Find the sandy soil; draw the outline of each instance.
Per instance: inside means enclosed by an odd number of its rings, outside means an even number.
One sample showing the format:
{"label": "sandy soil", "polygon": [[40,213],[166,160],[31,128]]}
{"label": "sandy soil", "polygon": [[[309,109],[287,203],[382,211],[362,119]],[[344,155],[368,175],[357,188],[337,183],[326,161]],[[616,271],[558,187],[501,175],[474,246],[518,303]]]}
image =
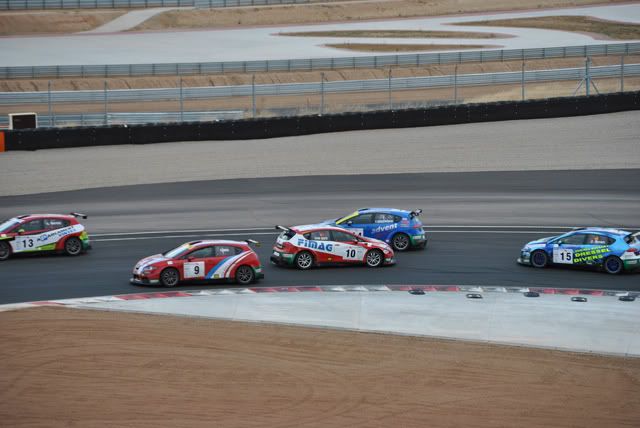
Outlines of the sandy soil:
{"label": "sandy soil", "polygon": [[390,43],[378,44],[356,43],[341,43],[337,44],[326,44],[325,46],[344,50],[362,52],[395,52],[438,51],[450,50],[479,49],[493,48],[500,46],[486,45],[460,45],[408,44],[394,44]]}
{"label": "sandy soil", "polygon": [[[366,1],[342,2],[338,1],[325,4],[310,4],[212,9],[174,10],[157,15],[132,29],[133,31],[199,28],[218,28],[289,24],[314,23],[376,19],[387,19],[409,17],[535,9],[614,3],[625,3],[629,0],[521,0],[517,2],[510,0],[459,0],[454,2],[447,0],[372,0]],[[71,33],[94,29],[123,14],[126,10],[84,10],[26,12],[22,11],[8,11],[0,12],[0,35],[19,35],[53,33]]]}
{"label": "sandy soil", "polygon": [[279,6],[222,10],[191,10],[171,11],[158,15],[138,26],[133,30],[158,30],[170,28],[212,28],[267,25],[315,23],[342,21],[351,21],[386,18],[398,18],[484,12],[577,6],[607,3],[621,3],[625,0],[613,0],[606,2],[599,0],[521,0],[517,2],[510,0],[459,0],[455,1],[445,0],[397,0],[395,1],[386,1],[316,5]]}
{"label": "sandy soil", "polygon": [[590,17],[568,16],[552,16],[548,17],[544,17],[513,19],[483,21],[459,23],[459,25],[518,27],[536,28],[578,32],[598,35],[600,40],[604,38],[614,40],[635,40],[640,38],[640,25],[634,24],[603,20]]}
{"label": "sandy soil", "polygon": [[33,12],[4,12],[0,13],[0,36],[57,33],[71,33],[91,30],[100,26],[126,13],[126,10],[120,10],[111,9],[107,10],[71,10],[59,11]]}
{"label": "sandy soil", "polygon": [[172,317],[52,308],[40,308],[1,313],[0,350],[4,367],[0,374],[0,417],[4,426],[89,427],[117,426],[180,427],[202,426],[245,427],[458,427],[551,427],[594,427],[639,426],[640,422],[640,360],[386,335]]}
{"label": "sandy soil", "polygon": [[340,31],[318,31],[296,32],[283,32],[277,34],[283,36],[308,37],[336,37],[367,38],[386,38],[390,37],[395,38],[475,38],[482,39],[503,38],[514,37],[506,34],[474,32],[454,31],[437,31],[415,30],[342,30]]}

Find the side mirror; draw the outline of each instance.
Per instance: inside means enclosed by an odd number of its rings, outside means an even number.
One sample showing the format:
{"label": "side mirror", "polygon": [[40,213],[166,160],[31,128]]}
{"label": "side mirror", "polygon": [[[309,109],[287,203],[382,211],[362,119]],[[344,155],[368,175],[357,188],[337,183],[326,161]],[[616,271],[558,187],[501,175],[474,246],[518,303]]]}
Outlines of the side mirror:
{"label": "side mirror", "polygon": [[353,224],[353,223],[350,219],[348,222],[347,220],[347,225],[350,226],[354,225]]}
{"label": "side mirror", "polygon": [[25,230],[23,229],[19,229],[18,232],[19,235],[21,235],[25,234]]}

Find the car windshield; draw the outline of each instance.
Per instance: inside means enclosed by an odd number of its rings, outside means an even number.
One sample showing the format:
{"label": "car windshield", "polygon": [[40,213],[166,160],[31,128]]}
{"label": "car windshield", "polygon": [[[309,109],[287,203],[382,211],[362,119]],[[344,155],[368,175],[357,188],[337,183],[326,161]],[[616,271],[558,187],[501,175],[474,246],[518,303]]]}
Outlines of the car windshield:
{"label": "car windshield", "polygon": [[359,215],[360,213],[357,211],[354,212],[348,215],[338,219],[336,222],[336,224],[340,224],[345,222]]}
{"label": "car windshield", "polygon": [[188,244],[184,244],[177,247],[164,253],[163,252],[163,256],[170,258],[175,258],[181,255],[190,249],[192,247]]}
{"label": "car windshield", "polygon": [[11,218],[2,222],[0,225],[0,233],[5,232],[9,230],[16,225],[20,223],[20,220],[19,220],[15,218]]}

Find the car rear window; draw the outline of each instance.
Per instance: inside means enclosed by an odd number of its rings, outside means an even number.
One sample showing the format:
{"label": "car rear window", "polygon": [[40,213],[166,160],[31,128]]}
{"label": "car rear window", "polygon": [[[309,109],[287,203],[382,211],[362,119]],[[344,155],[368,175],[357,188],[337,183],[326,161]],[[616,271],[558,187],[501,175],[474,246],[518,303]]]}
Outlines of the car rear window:
{"label": "car rear window", "polygon": [[291,230],[284,230],[279,236],[280,239],[287,241],[293,237],[294,235],[295,237],[295,232]]}

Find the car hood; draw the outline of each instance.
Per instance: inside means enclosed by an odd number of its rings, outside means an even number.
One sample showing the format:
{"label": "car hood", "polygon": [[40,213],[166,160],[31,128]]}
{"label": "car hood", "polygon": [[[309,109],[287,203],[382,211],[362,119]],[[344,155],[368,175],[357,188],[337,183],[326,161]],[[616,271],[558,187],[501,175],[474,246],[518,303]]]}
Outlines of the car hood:
{"label": "car hood", "polygon": [[156,263],[165,261],[170,259],[161,254],[157,254],[142,259],[136,263],[135,268],[138,269],[151,265]]}
{"label": "car hood", "polygon": [[545,244],[550,240],[556,238],[556,236],[549,236],[551,237],[547,237],[532,241],[529,242],[525,245],[530,246],[544,244]]}

